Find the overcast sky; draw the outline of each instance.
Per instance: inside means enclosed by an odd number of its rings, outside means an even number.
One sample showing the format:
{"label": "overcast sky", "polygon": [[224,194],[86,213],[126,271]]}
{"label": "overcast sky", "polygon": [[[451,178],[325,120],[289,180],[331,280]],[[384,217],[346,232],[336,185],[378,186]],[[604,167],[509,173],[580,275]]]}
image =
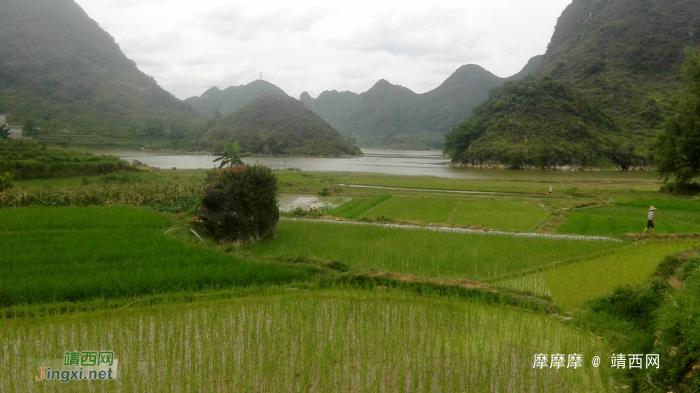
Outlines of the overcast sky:
{"label": "overcast sky", "polygon": [[502,78],[517,73],[531,57],[545,52],[558,17],[571,0],[502,0],[370,1],[260,0],[254,1],[216,0],[75,0],[79,5],[113,37],[127,56],[135,61],[142,71],[154,77],[160,85],[181,99],[200,95],[213,85],[221,88],[248,83],[260,77],[278,86],[296,99],[305,90],[315,97],[325,90],[364,92],[381,79],[407,87],[419,94],[434,89],[463,64],[478,64]]}

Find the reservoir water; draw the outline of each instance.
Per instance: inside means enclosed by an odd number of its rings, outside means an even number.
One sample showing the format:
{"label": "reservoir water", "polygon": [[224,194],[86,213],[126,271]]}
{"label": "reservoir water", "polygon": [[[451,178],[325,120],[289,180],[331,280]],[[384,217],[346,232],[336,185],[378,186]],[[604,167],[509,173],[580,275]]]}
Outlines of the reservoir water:
{"label": "reservoir water", "polygon": [[[247,157],[242,160],[247,164],[259,163],[270,167],[275,170],[282,170],[292,168],[310,172],[352,172],[375,173],[399,175],[422,175],[455,178],[464,178],[464,171],[448,165],[449,159],[442,156],[441,152],[436,150],[428,151],[393,151],[370,149],[363,149],[364,156],[351,158],[316,158],[294,157]],[[111,151],[99,150],[92,153],[115,155],[127,161],[138,160],[147,165],[167,169],[212,169],[219,163],[214,163],[215,155],[199,154],[186,155],[163,152],[133,151]]]}
{"label": "reservoir water", "polygon": [[[524,171],[495,169],[467,168],[449,165],[449,159],[443,156],[440,151],[403,151],[368,149],[363,149],[364,157],[344,158],[269,157],[247,157],[242,160],[247,164],[262,164],[270,167],[274,170],[299,169],[305,172],[349,172],[420,176],[434,176],[446,178],[470,180],[551,181],[565,181],[569,180],[602,182],[613,180],[641,181],[659,182],[655,171],[616,171],[612,170],[592,171],[576,171],[528,170]],[[127,161],[138,160],[147,165],[164,169],[212,169],[218,164],[212,161],[218,156],[210,154],[176,154],[165,152],[114,150],[95,150],[91,153],[114,155]]]}

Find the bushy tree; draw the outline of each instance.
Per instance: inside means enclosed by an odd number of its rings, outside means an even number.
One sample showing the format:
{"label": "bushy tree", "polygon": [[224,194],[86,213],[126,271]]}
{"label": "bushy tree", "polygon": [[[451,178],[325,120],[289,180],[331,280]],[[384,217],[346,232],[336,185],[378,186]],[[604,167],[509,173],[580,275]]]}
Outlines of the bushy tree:
{"label": "bushy tree", "polygon": [[0,124],[0,139],[6,140],[10,138],[10,132],[9,127],[5,124]]}
{"label": "bushy tree", "polygon": [[277,194],[278,186],[276,176],[269,167],[256,165],[252,166],[242,165],[210,172],[207,180],[200,207],[198,209],[199,218],[206,230],[219,242],[226,243],[254,241],[270,236],[274,233],[279,217],[279,210],[277,204]]}
{"label": "bushy tree", "polygon": [[676,186],[683,188],[691,183],[700,173],[700,49],[688,48],[686,52],[686,60],[682,69],[682,75],[685,81],[686,91],[675,98],[675,114],[667,120],[665,128],[658,136],[656,145],[657,149],[656,162],[660,176],[667,182],[671,176],[675,177]]}

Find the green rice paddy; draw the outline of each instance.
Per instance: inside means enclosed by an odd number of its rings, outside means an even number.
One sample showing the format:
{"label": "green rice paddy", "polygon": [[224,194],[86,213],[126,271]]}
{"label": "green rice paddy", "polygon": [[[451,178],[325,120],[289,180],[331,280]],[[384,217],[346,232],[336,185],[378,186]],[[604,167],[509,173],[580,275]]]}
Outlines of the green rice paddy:
{"label": "green rice paddy", "polygon": [[171,218],[162,214],[130,207],[117,207],[0,209],[0,262],[0,307],[18,304],[89,300],[93,298],[117,298],[171,292],[212,289],[230,286],[244,286],[274,283],[286,283],[309,280],[315,270],[293,266],[248,262],[195,245],[186,244],[162,234]]}
{"label": "green rice paddy", "polygon": [[[609,367],[591,368],[592,356],[608,359],[614,347],[545,313],[579,309],[589,300],[611,293],[617,287],[645,282],[665,256],[699,246],[695,240],[622,242],[520,237],[487,233],[467,234],[335,223],[322,220],[280,221],[275,236],[253,245],[217,245],[196,240],[186,225],[194,210],[176,216],[136,207],[189,199],[201,193],[202,171],[140,173],[124,185],[98,178],[33,181],[0,195],[0,206],[111,205],[98,207],[0,208],[0,371],[0,391],[145,391],[472,392],[611,391],[619,388]],[[323,189],[352,200],[323,214],[362,221],[400,221],[480,227],[506,231],[616,236],[643,231],[649,205],[657,206],[657,233],[700,233],[700,201],[657,193],[660,183],[652,172],[475,171],[473,180],[362,174],[311,174],[293,170],[277,173],[282,191],[316,195]],[[43,361],[62,358],[66,350],[114,350],[119,362],[119,378],[114,381],[35,382]],[[533,357],[537,354],[583,354],[583,368],[533,369]],[[494,286],[460,298],[443,282],[431,278],[486,281]],[[541,314],[515,302],[509,307],[490,303],[484,291],[542,302]],[[353,282],[379,270],[398,274],[405,285]],[[324,268],[336,260],[350,267],[348,273]],[[353,184],[413,188],[393,190],[349,187]],[[529,296],[500,286],[549,296],[551,300]],[[419,290],[403,292],[421,280],[430,281]],[[444,191],[496,192],[501,194],[457,194]],[[587,204],[614,202],[612,206],[579,208]],[[553,197],[545,196],[549,183],[555,188]]]}
{"label": "green rice paddy", "polygon": [[[70,316],[1,321],[0,367],[6,377],[0,380],[0,391],[52,391],[69,387],[71,391],[125,391],[358,392],[471,392],[556,391],[565,386],[568,392],[608,392],[607,367],[595,368],[589,364],[593,356],[607,356],[609,351],[603,342],[548,317],[517,309],[466,302],[455,299],[360,291],[327,290],[320,292],[303,292],[272,296],[256,296],[194,305],[189,307],[175,306],[86,313]],[[71,381],[66,385],[58,381],[33,381],[52,358],[61,365],[64,351],[87,350],[113,350],[119,362],[118,379],[111,381]],[[582,354],[582,367],[534,368],[534,354]]]}
{"label": "green rice paddy", "polygon": [[254,245],[247,245],[240,248],[246,255],[259,258],[311,258],[346,263],[352,270],[379,269],[397,273],[404,273],[430,277],[479,280],[493,278],[519,271],[622,247],[621,243],[598,241],[534,238],[525,238],[501,235],[445,233],[421,230],[348,225],[320,222],[280,221],[275,236]]}
{"label": "green rice paddy", "polygon": [[647,280],[662,261],[668,255],[700,246],[699,241],[675,241],[673,242],[650,242],[631,246],[609,254],[555,267],[521,277],[499,281],[494,284],[521,290],[530,291],[537,294],[552,296],[556,303],[570,310],[580,307],[587,301],[611,293],[617,286],[633,285],[641,283]]}
{"label": "green rice paddy", "polygon": [[522,232],[531,231],[546,218],[548,214],[539,203],[514,202],[494,201],[461,201],[450,221],[452,224],[482,226],[494,229],[522,231]]}
{"label": "green rice paddy", "polygon": [[[617,236],[629,233],[641,233],[646,227],[649,204],[645,207],[616,205],[585,209],[569,213],[566,222],[558,229],[559,233],[608,236]],[[659,208],[655,213],[655,233],[660,234],[691,233],[700,233],[700,214],[685,210],[667,209]]]}

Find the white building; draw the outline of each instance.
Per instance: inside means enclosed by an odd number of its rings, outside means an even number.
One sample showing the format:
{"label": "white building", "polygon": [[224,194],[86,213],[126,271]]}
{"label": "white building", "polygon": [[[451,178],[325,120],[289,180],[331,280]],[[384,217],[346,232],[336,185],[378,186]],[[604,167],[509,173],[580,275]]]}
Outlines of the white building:
{"label": "white building", "polygon": [[10,125],[9,128],[10,133],[9,137],[12,139],[18,139],[22,138],[22,127],[20,126],[16,126]]}
{"label": "white building", "polygon": [[[22,126],[11,125],[7,124],[10,133],[9,137],[13,139],[18,139],[22,138]],[[6,125],[7,120],[6,119],[7,115],[5,114],[0,114],[0,126],[2,126]]]}

